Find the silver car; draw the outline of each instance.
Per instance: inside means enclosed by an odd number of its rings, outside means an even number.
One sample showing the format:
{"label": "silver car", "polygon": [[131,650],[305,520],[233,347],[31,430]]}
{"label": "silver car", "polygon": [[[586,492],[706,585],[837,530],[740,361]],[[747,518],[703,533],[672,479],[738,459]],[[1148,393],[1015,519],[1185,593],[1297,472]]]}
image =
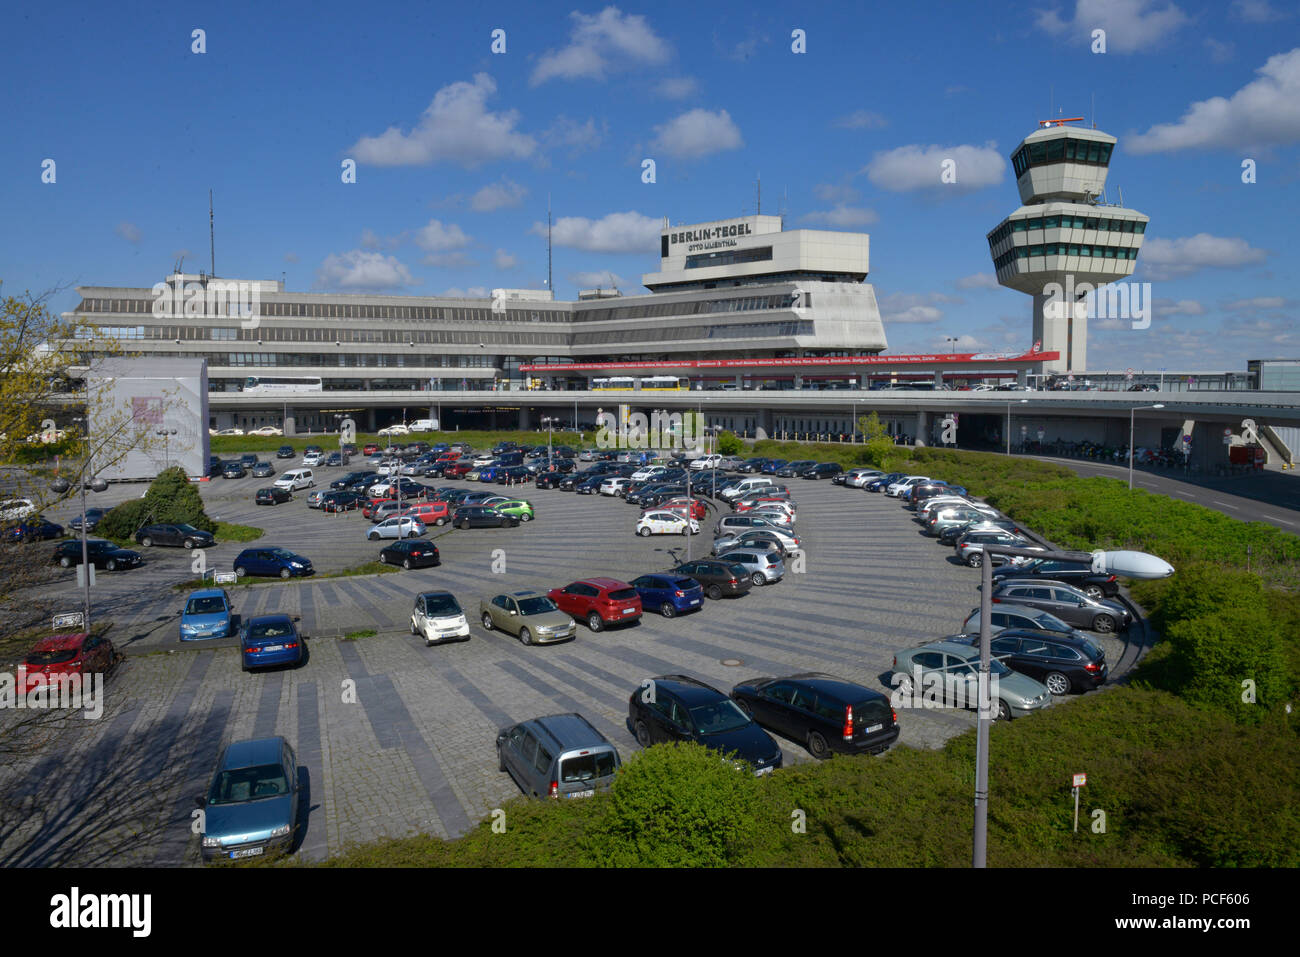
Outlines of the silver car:
{"label": "silver car", "polygon": [[801,550],[801,541],[793,532],[775,528],[758,528],[735,532],[717,537],[713,544],[713,555],[719,555],[737,546],[748,546],[763,542],[769,542],[784,554]]}
{"label": "silver car", "polygon": [[[979,652],[970,645],[944,639],[899,652],[894,658],[891,686],[895,689],[892,701],[895,707],[935,707],[933,701],[943,702],[938,706],[977,709],[979,704],[978,685]],[[995,658],[990,661],[990,675],[997,683],[991,687],[996,717],[1001,720],[1025,716],[1051,706],[1054,698],[1046,686],[1028,676],[1015,672]]]}
{"label": "silver car", "polygon": [[411,517],[394,517],[383,520],[371,527],[366,533],[367,539],[372,541],[389,538],[396,539],[419,537],[424,534],[426,529],[423,523]]}
{"label": "silver car", "polygon": [[325,494],[331,490],[325,489],[319,489],[309,493],[306,498],[306,503],[309,508],[318,509],[322,508],[322,500]]}
{"label": "silver car", "polygon": [[[993,604],[989,627],[993,633],[1008,628],[1034,630],[1053,633],[1076,638],[1087,638],[1088,636],[1050,613],[1042,610],[1008,603]],[[976,607],[962,624],[962,632],[966,634],[978,634],[981,626],[981,611]]]}
{"label": "silver car", "polygon": [[855,468],[846,473],[843,484],[847,487],[858,488],[864,487],[866,483],[875,479],[882,477],[885,473],[877,469],[865,468]]}
{"label": "silver car", "polygon": [[772,584],[781,580],[785,572],[784,562],[778,552],[743,547],[720,554],[718,558],[731,564],[741,565],[749,574],[750,581],[756,586]]}
{"label": "silver car", "polygon": [[1105,634],[1127,627],[1132,623],[1132,614],[1120,603],[1104,599],[1093,599],[1079,589],[1064,583],[1043,579],[1010,579],[1003,579],[996,584],[993,595],[996,599],[1049,613],[1069,625]]}
{"label": "silver car", "polygon": [[499,770],[510,773],[525,795],[537,798],[583,798],[609,788],[620,766],[620,759],[616,748],[589,722],[579,714],[572,713],[536,718],[499,731],[496,743]]}

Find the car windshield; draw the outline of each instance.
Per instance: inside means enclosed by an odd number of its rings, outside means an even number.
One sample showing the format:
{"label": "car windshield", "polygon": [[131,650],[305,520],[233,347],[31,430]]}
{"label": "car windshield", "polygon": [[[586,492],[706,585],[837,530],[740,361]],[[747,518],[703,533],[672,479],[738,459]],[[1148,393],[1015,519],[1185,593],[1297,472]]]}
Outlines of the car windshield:
{"label": "car windshield", "polygon": [[292,626],[284,622],[271,622],[251,625],[248,632],[249,639],[253,641],[277,638],[288,637],[293,634]]}
{"label": "car windshield", "polygon": [[462,610],[455,598],[449,595],[427,596],[425,600],[427,614],[431,616],[449,616],[462,614]]}
{"label": "car windshield", "polygon": [[187,534],[205,534],[200,530],[188,524],[179,524],[175,527],[181,532]]}
{"label": "car windshield", "polygon": [[711,735],[736,730],[750,724],[750,719],[729,699],[722,699],[709,704],[690,709],[690,713],[701,735]]}
{"label": "car windshield", "polygon": [[220,613],[226,610],[225,602],[221,597],[213,596],[204,597],[191,599],[187,604],[185,611],[185,615],[196,615]]}
{"label": "car windshield", "polygon": [[519,602],[520,614],[527,615],[541,614],[558,610],[557,607],[552,600],[544,596],[538,596],[524,599]]}
{"label": "car windshield", "polygon": [[30,653],[25,660],[26,665],[39,667],[69,662],[77,656],[77,650],[56,650]]}
{"label": "car windshield", "polygon": [[265,798],[282,796],[289,794],[289,787],[283,768],[277,764],[222,771],[213,783],[207,803],[213,806],[232,805]]}
{"label": "car windshield", "polygon": [[278,558],[288,560],[296,560],[297,556],[286,549],[280,548],[271,549],[273,555]]}

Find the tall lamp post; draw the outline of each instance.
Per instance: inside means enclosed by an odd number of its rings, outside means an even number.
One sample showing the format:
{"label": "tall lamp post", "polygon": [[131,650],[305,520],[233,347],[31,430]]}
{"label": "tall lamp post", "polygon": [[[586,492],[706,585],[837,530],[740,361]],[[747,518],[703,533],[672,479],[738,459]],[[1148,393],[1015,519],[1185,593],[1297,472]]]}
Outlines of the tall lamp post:
{"label": "tall lamp post", "polygon": [[155,434],[163,437],[165,450],[164,471],[169,467],[169,444],[170,436],[176,435],[178,431],[176,428],[160,428],[155,430]]}
{"label": "tall lamp post", "polygon": [[[87,487],[96,492],[106,491],[108,485],[103,479],[96,477],[87,479],[86,474],[89,464],[88,458],[80,469],[77,477],[80,488],[80,499],[81,511],[80,534],[82,550],[82,561],[81,570],[83,589],[83,631],[90,633],[90,571],[88,557],[86,505],[86,494]],[[50,489],[60,495],[65,493],[73,486],[69,480],[61,477],[57,477],[50,482]]]}
{"label": "tall lamp post", "polygon": [[1130,432],[1128,472],[1128,487],[1131,491],[1133,487],[1134,445],[1135,417],[1135,412],[1141,410],[1159,410],[1164,408],[1163,402],[1147,406],[1134,407],[1130,411]]}
{"label": "tall lamp post", "polygon": [[548,434],[547,463],[548,467],[553,464],[552,451],[552,437],[554,425],[558,423],[558,419],[551,416],[542,416],[541,421],[547,428]]}
{"label": "tall lamp post", "polygon": [[1171,576],[1175,569],[1162,559],[1146,553],[1133,551],[1037,551],[1026,548],[984,545],[981,558],[980,632],[979,638],[980,662],[978,677],[978,710],[974,829],[973,834],[973,868],[987,867],[987,838],[989,731],[992,718],[992,704],[990,690],[991,661],[992,571],[992,556],[1022,557],[1089,564],[1096,574],[1113,574],[1134,579],[1159,579]]}
{"label": "tall lamp post", "polygon": [[[1006,445],[1006,454],[1011,455],[1011,412],[1012,406],[1016,403],[1008,402],[1007,405]],[[1030,401],[1027,399],[1020,399],[1018,404],[1026,404]]]}

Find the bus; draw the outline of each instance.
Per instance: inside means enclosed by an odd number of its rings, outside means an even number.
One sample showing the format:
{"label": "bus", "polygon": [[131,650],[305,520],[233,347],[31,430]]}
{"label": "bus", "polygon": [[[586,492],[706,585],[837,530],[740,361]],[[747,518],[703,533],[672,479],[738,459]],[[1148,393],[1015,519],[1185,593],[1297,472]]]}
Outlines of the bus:
{"label": "bus", "polygon": [[255,393],[303,393],[320,392],[322,388],[322,379],[317,377],[255,376],[250,376],[245,379],[243,391]]}
{"label": "bus", "polygon": [[688,379],[674,376],[655,376],[653,377],[643,377],[640,381],[640,390],[645,391],[689,391],[690,384]]}
{"label": "bus", "polygon": [[657,376],[645,377],[616,376],[595,378],[591,380],[590,387],[591,391],[690,391],[689,379],[673,376]]}
{"label": "bus", "polygon": [[612,391],[623,390],[630,391],[635,389],[637,380],[632,377],[622,376],[615,377],[593,378],[590,385],[591,391]]}

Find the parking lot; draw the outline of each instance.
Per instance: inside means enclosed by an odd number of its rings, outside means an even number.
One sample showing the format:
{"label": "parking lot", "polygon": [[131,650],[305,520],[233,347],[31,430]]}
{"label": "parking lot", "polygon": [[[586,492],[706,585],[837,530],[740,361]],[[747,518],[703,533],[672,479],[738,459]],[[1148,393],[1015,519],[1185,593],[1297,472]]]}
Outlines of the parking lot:
{"label": "parking lot", "polygon": [[[740,598],[706,602],[701,611],[669,620],[649,613],[637,624],[593,633],[580,623],[576,641],[530,648],[477,622],[479,598],[530,588],[544,591],[593,574],[628,580],[708,552],[721,502],[696,538],[633,535],[639,509],[619,499],[522,488],[513,492],[535,503],[537,520],[512,529],[428,529],[441,551],[441,567],[330,580],[318,577],[376,559],[380,545],[364,540],[370,524],[357,511],[331,515],[307,508],[304,492],[279,507],[255,506],[252,493],[272,479],[215,479],[200,487],[210,516],[267,530],[257,545],[280,545],[312,558],[318,578],[230,587],[238,614],[290,613],[308,638],[309,660],[297,669],[244,674],[233,639],[180,643],[176,632],[185,593],[170,586],[194,577],[188,551],[142,547],[143,568],[97,575],[93,616],[115,622],[109,637],[127,657],[108,679],[106,708],[100,720],[66,717],[36,754],[0,769],[0,791],[9,793],[0,847],[4,864],[195,864],[200,857],[191,818],[224,741],[281,733],[292,743],[308,776],[308,818],[299,854],[317,860],[355,842],[422,831],[454,838],[520,792],[509,776],[497,770],[494,736],[505,725],[543,714],[580,711],[627,756],[638,748],[625,726],[628,697],[644,678],[667,673],[692,674],[726,691],[743,678],[808,671],[828,672],[886,692],[894,651],[954,633],[977,602],[979,573],[925,536],[897,500],[823,482],[791,480],[806,559],[804,570]],[[453,591],[471,620],[471,641],[427,648],[408,629],[413,597],[431,588]],[[932,748],[976,723],[973,711],[911,710],[900,713],[901,745]],[[1116,679],[1129,659],[1123,635],[1100,637]],[[227,572],[243,544],[220,543],[207,551],[208,566]],[[81,606],[71,571],[59,570],[52,584],[73,611]],[[140,493],[145,486],[116,486],[87,504],[105,506]],[[781,739],[786,765],[812,760],[800,744]],[[348,470],[319,468],[318,486]],[[22,546],[45,561],[52,545]],[[351,640],[342,637],[364,629],[378,634]],[[66,525],[70,512],[47,516]]]}

